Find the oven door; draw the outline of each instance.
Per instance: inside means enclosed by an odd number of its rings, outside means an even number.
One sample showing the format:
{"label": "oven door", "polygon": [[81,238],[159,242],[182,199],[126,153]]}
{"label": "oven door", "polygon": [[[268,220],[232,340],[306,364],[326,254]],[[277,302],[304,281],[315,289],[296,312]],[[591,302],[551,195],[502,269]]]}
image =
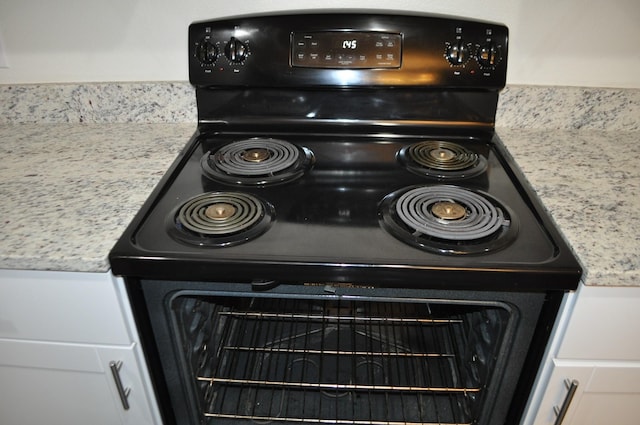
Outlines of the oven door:
{"label": "oven door", "polygon": [[251,284],[151,281],[136,282],[135,298],[138,322],[151,328],[144,348],[154,369],[153,374],[160,398],[167,423],[192,424],[262,424],[295,423],[384,425],[407,424],[503,424],[510,408],[545,299],[545,293],[515,293],[414,290],[313,285],[280,285],[264,291],[252,291]]}

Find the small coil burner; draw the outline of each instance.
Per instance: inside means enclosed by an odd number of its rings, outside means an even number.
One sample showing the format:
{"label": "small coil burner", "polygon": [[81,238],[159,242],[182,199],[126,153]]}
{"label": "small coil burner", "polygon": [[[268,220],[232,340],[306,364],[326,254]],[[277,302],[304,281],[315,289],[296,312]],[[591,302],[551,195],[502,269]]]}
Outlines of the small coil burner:
{"label": "small coil burner", "polygon": [[410,171],[416,174],[441,179],[457,179],[473,177],[478,175],[485,171],[487,167],[487,163],[485,158],[475,153],[456,143],[446,141],[435,140],[431,141],[424,141],[412,144],[402,148],[397,155],[398,161],[406,168]]}
{"label": "small coil burner", "polygon": [[183,242],[204,246],[230,246],[245,242],[260,236],[269,228],[274,216],[274,208],[269,204],[250,194],[231,192],[210,192],[193,197],[184,203],[172,214],[169,226],[169,230],[173,237]]}
{"label": "small coil burner", "polygon": [[206,176],[214,180],[228,184],[257,186],[281,183],[291,181],[300,177],[313,165],[314,157],[310,150],[279,139],[267,138],[251,138],[230,143],[214,151],[207,152],[201,160],[202,167]]}
{"label": "small coil burner", "polygon": [[509,244],[517,234],[517,223],[514,216],[509,213],[508,209],[489,195],[456,186],[443,185],[417,186],[402,189],[386,196],[380,205],[379,216],[382,227],[399,239],[416,247],[441,254],[472,254],[497,250]]}

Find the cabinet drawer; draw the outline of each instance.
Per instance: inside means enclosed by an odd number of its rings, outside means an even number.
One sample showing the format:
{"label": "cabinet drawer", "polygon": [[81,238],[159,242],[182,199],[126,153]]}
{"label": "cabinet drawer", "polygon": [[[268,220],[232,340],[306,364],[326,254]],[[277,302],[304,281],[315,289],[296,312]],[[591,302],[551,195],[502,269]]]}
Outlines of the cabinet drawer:
{"label": "cabinet drawer", "polygon": [[0,338],[4,338],[49,341],[128,345],[131,341],[112,279],[109,274],[16,271],[8,270],[0,270]]}
{"label": "cabinet drawer", "polygon": [[579,384],[574,396],[570,401],[568,410],[562,425],[602,425],[606,424],[627,425],[638,425],[640,416],[640,362],[627,362],[554,360],[553,369],[542,401],[533,421],[529,420],[525,424],[544,425],[553,425],[556,421],[556,415],[553,408],[562,405],[567,395],[568,390],[565,382],[574,380]]}
{"label": "cabinet drawer", "polygon": [[640,361],[640,339],[638,335],[638,323],[640,323],[640,287],[623,288],[619,287],[596,287],[582,286],[579,291],[578,297],[560,348],[557,355],[558,359],[591,360],[613,360]]}

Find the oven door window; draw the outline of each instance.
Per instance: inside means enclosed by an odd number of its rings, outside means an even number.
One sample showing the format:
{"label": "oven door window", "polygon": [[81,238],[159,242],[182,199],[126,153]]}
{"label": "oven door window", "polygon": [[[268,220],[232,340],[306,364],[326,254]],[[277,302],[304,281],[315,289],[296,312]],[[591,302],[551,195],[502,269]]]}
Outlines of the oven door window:
{"label": "oven door window", "polygon": [[487,408],[487,389],[498,385],[499,376],[494,373],[506,359],[514,314],[510,306],[497,303],[449,303],[438,300],[392,299],[293,298],[208,296],[192,295],[173,296],[170,305],[177,353],[188,392],[195,398],[195,414],[202,423],[266,423],[395,424],[474,424]]}

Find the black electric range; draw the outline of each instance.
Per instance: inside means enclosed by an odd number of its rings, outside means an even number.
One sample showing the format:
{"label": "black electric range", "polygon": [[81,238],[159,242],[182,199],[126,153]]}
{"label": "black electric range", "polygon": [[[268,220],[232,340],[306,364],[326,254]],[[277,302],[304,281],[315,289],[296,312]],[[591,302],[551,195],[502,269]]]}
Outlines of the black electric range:
{"label": "black electric range", "polygon": [[561,234],[494,130],[499,93],[506,83],[508,31],[504,25],[460,18],[355,12],[252,16],[197,22],[189,27],[189,73],[197,97],[198,123],[195,133],[109,254],[113,273],[123,277],[164,421],[168,424],[326,423],[363,424],[446,423],[496,425],[519,422],[564,294],[577,287],[582,269]]}
{"label": "black electric range", "polygon": [[311,14],[250,17],[193,24],[190,28],[190,79],[196,87],[199,121],[197,132],[110,255],[114,274],[188,280],[227,279],[286,282],[309,280],[361,283],[375,281],[376,285],[489,289],[575,289],[580,273],[576,260],[493,130],[499,89],[505,85],[508,33],[504,26],[482,22],[415,16],[343,14]]}

